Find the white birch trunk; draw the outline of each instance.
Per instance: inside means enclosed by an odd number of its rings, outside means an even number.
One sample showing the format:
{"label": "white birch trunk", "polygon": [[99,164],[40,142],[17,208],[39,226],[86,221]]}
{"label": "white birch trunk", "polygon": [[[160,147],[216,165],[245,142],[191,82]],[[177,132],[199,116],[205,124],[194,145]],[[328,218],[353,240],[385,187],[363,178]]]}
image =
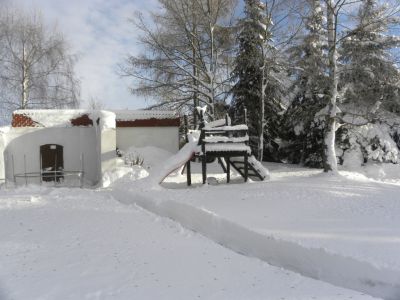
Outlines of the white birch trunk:
{"label": "white birch trunk", "polygon": [[337,125],[336,119],[337,109],[338,83],[337,72],[337,21],[335,13],[333,0],[329,0],[327,4],[328,33],[329,59],[330,99],[328,106],[328,113],[326,117],[326,125],[327,127],[325,131],[324,142],[324,171],[327,172],[331,171],[337,173],[337,160],[335,148],[335,141]]}
{"label": "white birch trunk", "polygon": [[22,92],[21,107],[22,109],[26,109],[27,108],[28,100],[29,79],[29,76],[27,62],[25,45],[23,45],[22,56],[22,80],[21,84]]}
{"label": "white birch trunk", "polygon": [[261,161],[263,160],[264,140],[265,119],[265,90],[266,86],[265,65],[264,52],[263,55],[263,60],[264,60],[262,68],[261,86],[260,111],[259,135],[258,156],[258,160]]}

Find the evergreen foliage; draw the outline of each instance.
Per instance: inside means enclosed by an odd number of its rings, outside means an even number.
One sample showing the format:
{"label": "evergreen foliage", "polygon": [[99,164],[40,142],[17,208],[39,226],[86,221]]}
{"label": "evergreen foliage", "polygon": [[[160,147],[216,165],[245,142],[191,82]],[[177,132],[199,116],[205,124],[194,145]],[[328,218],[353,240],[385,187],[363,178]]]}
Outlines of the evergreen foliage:
{"label": "evergreen foliage", "polygon": [[[345,159],[359,157],[358,163],[364,163],[370,161],[398,163],[398,148],[396,144],[397,134],[396,125],[388,124],[388,116],[390,112],[398,114],[400,110],[399,88],[400,74],[393,57],[391,51],[400,45],[400,39],[395,36],[388,35],[388,25],[398,23],[398,19],[387,15],[387,8],[376,0],[366,0],[360,8],[356,28],[348,33],[348,37],[343,41],[340,58],[342,65],[340,85],[343,102],[341,106],[344,125],[338,132],[338,148],[341,149],[338,154],[341,163],[347,164]],[[366,123],[361,127],[357,125]]]}
{"label": "evergreen foliage", "polygon": [[[274,141],[278,134],[279,123],[279,114],[281,110],[280,103],[283,91],[282,84],[278,76],[281,72],[281,68],[274,53],[274,48],[272,44],[272,35],[270,30],[271,22],[270,16],[267,15],[266,4],[257,0],[246,0],[245,5],[244,16],[239,22],[239,29],[238,39],[239,47],[232,79],[235,83],[232,91],[233,97],[231,109],[234,121],[235,123],[243,123],[244,110],[246,109],[247,113],[251,148],[253,152],[263,156],[258,159],[265,159],[269,160],[273,159],[272,154],[276,153]],[[265,139],[261,142],[261,136]],[[260,151],[260,144],[263,149]]]}
{"label": "evergreen foliage", "polygon": [[324,28],[324,17],[319,0],[311,0],[309,3],[310,7],[308,16],[305,23],[306,30],[305,34],[299,37],[300,42],[289,50],[289,56],[293,66],[291,75],[294,79],[291,88],[293,97],[291,102],[283,117],[282,128],[281,133],[286,142],[286,146],[281,149],[281,158],[292,163],[300,163],[314,167],[319,167],[322,165],[323,145],[323,134],[324,122],[315,118],[316,113],[324,107],[328,101],[327,96],[327,85],[326,66],[327,62],[326,53],[327,44],[326,39],[326,31]]}
{"label": "evergreen foliage", "polygon": [[376,112],[379,107],[396,112],[400,111],[399,87],[400,77],[399,69],[395,65],[394,60],[391,54],[391,50],[400,46],[400,39],[396,36],[387,35],[389,23],[398,23],[397,19],[393,17],[386,17],[387,11],[385,6],[379,5],[377,0],[366,0],[360,8],[358,16],[358,23],[356,28],[350,32],[349,36],[343,41],[341,52],[341,61],[343,65],[343,69],[341,73],[341,87],[344,101],[341,109],[348,114],[367,116],[372,112]]}

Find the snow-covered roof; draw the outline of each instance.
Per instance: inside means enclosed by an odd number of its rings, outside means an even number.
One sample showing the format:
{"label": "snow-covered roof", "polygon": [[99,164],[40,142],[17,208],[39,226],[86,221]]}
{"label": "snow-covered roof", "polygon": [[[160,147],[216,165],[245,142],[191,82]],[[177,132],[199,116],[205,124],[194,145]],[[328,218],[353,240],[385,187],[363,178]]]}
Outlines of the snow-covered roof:
{"label": "snow-covered roof", "polygon": [[74,109],[42,109],[38,110],[17,110],[13,112],[13,127],[65,127],[98,125],[102,128],[115,128],[115,114],[109,111]]}
{"label": "snow-covered roof", "polygon": [[0,128],[0,134],[4,133],[8,133],[10,130],[10,126],[3,126],[1,127]]}
{"label": "snow-covered roof", "polygon": [[[63,109],[59,110],[53,109],[35,109],[31,110],[20,110],[14,111],[12,126],[15,127],[59,127],[94,126],[98,126],[102,129],[109,128],[115,128],[118,122],[122,127],[137,126],[179,126],[179,115],[173,111],[136,110],[96,110],[74,109]],[[140,121],[145,121],[146,124],[141,124]],[[160,122],[154,122],[152,121],[162,121]],[[130,124],[124,124],[128,122]]]}
{"label": "snow-covered roof", "polygon": [[179,115],[174,111],[167,111],[147,110],[112,110],[112,112],[114,112],[116,116],[116,120],[121,121],[133,121],[138,120],[159,119],[175,119],[179,117]]}

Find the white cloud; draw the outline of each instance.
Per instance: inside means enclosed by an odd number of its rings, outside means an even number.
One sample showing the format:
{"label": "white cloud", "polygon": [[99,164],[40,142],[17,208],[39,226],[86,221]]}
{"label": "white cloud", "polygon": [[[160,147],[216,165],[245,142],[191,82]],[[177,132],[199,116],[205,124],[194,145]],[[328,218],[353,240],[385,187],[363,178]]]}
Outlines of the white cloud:
{"label": "white cloud", "polygon": [[146,106],[144,99],[133,96],[128,91],[128,81],[119,77],[116,73],[117,64],[122,61],[125,55],[140,51],[136,38],[135,30],[128,20],[136,10],[146,11],[156,8],[156,0],[146,1],[146,5],[140,0],[73,0],[65,1],[43,0],[13,0],[12,3],[25,8],[30,7],[41,11],[46,21],[50,23],[57,23],[58,28],[65,36],[71,46],[71,50],[78,55],[79,59],[76,70],[82,84],[82,98],[86,101],[93,97],[104,103],[104,106],[111,108],[137,108]]}

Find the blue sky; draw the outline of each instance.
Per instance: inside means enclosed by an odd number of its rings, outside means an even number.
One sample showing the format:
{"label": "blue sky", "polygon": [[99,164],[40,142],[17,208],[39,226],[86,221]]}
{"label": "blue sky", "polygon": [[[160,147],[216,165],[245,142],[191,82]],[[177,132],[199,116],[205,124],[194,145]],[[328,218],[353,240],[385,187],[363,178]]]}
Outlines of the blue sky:
{"label": "blue sky", "polygon": [[[132,17],[135,11],[148,11],[157,9],[157,0],[70,0],[66,1],[60,0],[9,0],[12,5],[29,10],[35,9],[41,11],[46,24],[57,24],[58,30],[62,32],[69,43],[72,53],[77,54],[79,58],[76,68],[76,73],[81,81],[82,89],[81,95],[84,101],[94,98],[103,103],[104,107],[122,109],[129,108],[133,109],[144,107],[148,104],[143,98],[131,95],[128,89],[129,81],[121,78],[116,74],[117,65],[129,53],[134,54],[140,52],[140,47],[137,43],[135,28],[128,22],[128,18]],[[85,108],[85,102],[81,105]]]}

